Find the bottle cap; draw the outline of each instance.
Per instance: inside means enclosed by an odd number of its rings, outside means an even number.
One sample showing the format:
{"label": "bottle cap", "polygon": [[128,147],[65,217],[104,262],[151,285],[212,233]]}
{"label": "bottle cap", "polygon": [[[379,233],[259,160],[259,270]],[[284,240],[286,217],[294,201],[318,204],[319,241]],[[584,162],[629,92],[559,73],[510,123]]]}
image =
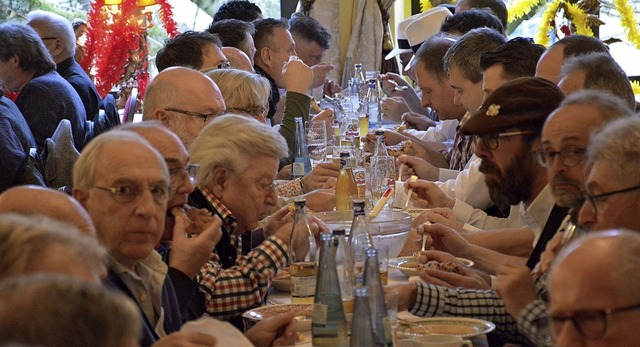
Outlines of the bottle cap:
{"label": "bottle cap", "polygon": [[378,136],[384,136],[384,133],[385,135],[384,129],[376,129],[374,132],[375,135]]}
{"label": "bottle cap", "polygon": [[306,198],[295,198],[294,200],[294,204],[296,208],[304,208],[306,204]]}
{"label": "bottle cap", "polygon": [[348,152],[341,152],[340,154],[340,158],[348,158],[350,157],[350,153]]}
{"label": "bottle cap", "polygon": [[358,213],[363,214],[365,210],[365,201],[362,199],[355,199],[352,201],[352,205],[354,212],[354,213]]}
{"label": "bottle cap", "polygon": [[365,252],[366,257],[371,257],[376,256],[377,258],[378,253],[377,249],[373,248],[368,248]]}
{"label": "bottle cap", "polygon": [[345,236],[346,234],[346,230],[343,228],[337,228],[333,230],[333,236]]}
{"label": "bottle cap", "polygon": [[354,289],[354,295],[357,297],[364,297],[368,296],[368,287],[366,286],[359,286]]}
{"label": "bottle cap", "polygon": [[330,241],[332,237],[333,236],[329,233],[327,232],[323,232],[321,233],[320,234],[320,240],[323,241]]}

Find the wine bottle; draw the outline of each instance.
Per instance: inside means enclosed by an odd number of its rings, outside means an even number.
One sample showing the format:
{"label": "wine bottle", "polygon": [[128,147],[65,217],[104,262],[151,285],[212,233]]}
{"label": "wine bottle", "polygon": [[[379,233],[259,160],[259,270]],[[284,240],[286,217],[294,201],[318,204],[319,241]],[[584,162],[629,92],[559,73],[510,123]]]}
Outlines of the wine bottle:
{"label": "wine bottle", "polygon": [[308,223],[308,218],[305,212],[306,199],[302,198],[296,198],[294,202],[296,210],[289,248],[290,274],[292,303],[313,303],[316,284],[317,265],[316,260],[316,244],[314,236]]}
{"label": "wine bottle", "polygon": [[384,292],[380,277],[379,266],[377,252],[376,248],[370,248],[366,250],[366,261],[364,279],[364,284],[369,288],[369,302],[371,313],[372,326],[374,334],[375,346],[393,346],[391,326],[384,297]]}
{"label": "wine bottle", "polygon": [[336,267],[335,251],[336,247],[330,234],[326,233],[320,234],[321,240],[320,256],[317,282],[316,286],[312,320],[312,342],[313,346],[347,346],[347,324],[343,308],[341,292]]}
{"label": "wine bottle", "polygon": [[341,168],[339,174],[336,185],[336,211],[348,211],[350,207],[350,201],[352,197],[358,197],[358,191],[352,169],[348,164],[349,154],[348,152],[342,152],[340,155]]}

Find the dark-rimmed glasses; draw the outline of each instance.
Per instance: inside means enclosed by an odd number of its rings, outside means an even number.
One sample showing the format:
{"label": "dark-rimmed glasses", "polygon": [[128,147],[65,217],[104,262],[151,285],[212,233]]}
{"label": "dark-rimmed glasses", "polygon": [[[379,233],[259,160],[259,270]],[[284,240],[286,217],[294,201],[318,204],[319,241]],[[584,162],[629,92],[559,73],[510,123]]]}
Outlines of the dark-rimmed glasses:
{"label": "dark-rimmed glasses", "polygon": [[494,134],[478,135],[473,136],[476,143],[481,139],[484,145],[484,146],[491,150],[496,150],[499,146],[499,138],[531,134],[536,133],[533,131],[515,131],[509,132]]}
{"label": "dark-rimmed glasses", "polygon": [[562,164],[568,167],[572,167],[577,165],[583,159],[586,152],[586,148],[569,148],[558,151],[536,151],[536,157],[538,162],[540,166],[546,168],[552,166],[555,158],[559,157]]}
{"label": "dark-rimmed glasses", "polygon": [[42,41],[49,40],[57,40],[57,37],[42,37],[41,39]]}
{"label": "dark-rimmed glasses", "polygon": [[580,336],[588,340],[597,340],[603,338],[606,334],[611,316],[620,313],[630,311],[640,310],[640,304],[636,304],[613,309],[591,310],[584,310],[576,311],[571,317],[565,317],[550,315],[536,319],[534,323],[538,328],[540,337],[547,343],[551,344],[552,339],[551,334],[556,336],[560,334],[563,326],[566,321],[571,321]]}
{"label": "dark-rimmed glasses", "polygon": [[146,189],[150,191],[154,201],[159,204],[165,202],[168,198],[171,189],[163,185],[153,185],[148,187],[144,187],[140,185],[122,185],[124,186],[112,187],[108,187],[94,186],[94,188],[108,192],[109,192],[116,202],[120,204],[126,204],[131,203],[140,199]]}
{"label": "dark-rimmed glasses", "polygon": [[246,108],[236,108],[230,107],[225,110],[227,111],[225,112],[246,114],[254,116],[259,115],[263,115],[266,111],[266,107],[262,106],[249,106]]}
{"label": "dark-rimmed glasses", "polygon": [[169,171],[171,183],[172,187],[178,186],[184,182],[185,178],[188,178],[191,184],[195,184],[196,177],[199,170],[200,166],[199,164],[188,164],[184,167],[170,168]]}
{"label": "dark-rimmed glasses", "polygon": [[640,190],[640,185],[627,188],[608,192],[594,195],[588,194],[588,193],[584,195],[585,203],[588,203],[591,208],[593,213],[597,215],[597,206],[596,201],[599,199],[610,196],[618,194],[626,193],[638,190]]}
{"label": "dark-rimmed glasses", "polygon": [[174,112],[196,117],[203,119],[204,122],[208,122],[207,121],[209,117],[214,117],[218,115],[217,113],[208,113],[206,114],[189,111],[173,108],[165,108],[166,111]]}

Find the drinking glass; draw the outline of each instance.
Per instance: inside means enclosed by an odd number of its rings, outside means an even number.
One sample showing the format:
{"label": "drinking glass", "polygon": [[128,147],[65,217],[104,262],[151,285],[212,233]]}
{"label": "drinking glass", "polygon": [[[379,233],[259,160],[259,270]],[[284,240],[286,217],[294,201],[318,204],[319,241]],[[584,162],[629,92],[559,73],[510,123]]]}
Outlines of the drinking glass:
{"label": "drinking glass", "polygon": [[371,160],[370,173],[367,181],[367,185],[373,199],[374,204],[380,199],[388,187],[393,187],[395,184],[395,177],[396,173],[395,166],[395,158],[392,156],[381,156],[379,157],[372,157]]}
{"label": "drinking glass", "polygon": [[315,167],[318,163],[322,162],[326,159],[327,149],[327,135],[326,124],[324,121],[308,122],[306,129],[307,141],[307,147],[312,166]]}

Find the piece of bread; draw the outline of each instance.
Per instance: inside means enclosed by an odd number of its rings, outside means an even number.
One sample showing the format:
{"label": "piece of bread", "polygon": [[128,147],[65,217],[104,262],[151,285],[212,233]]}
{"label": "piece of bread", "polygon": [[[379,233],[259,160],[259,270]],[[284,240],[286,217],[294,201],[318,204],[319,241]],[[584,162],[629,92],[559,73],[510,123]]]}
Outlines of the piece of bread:
{"label": "piece of bread", "polygon": [[184,207],[174,207],[171,211],[175,218],[184,218],[186,225],[186,234],[196,235],[200,234],[209,224],[213,218],[211,212],[203,208],[197,208],[187,205],[182,206]]}
{"label": "piece of bread", "polygon": [[388,145],[387,147],[387,151],[389,155],[396,157],[398,157],[404,154],[408,153],[411,148],[411,142],[410,140],[406,140],[394,145]]}

